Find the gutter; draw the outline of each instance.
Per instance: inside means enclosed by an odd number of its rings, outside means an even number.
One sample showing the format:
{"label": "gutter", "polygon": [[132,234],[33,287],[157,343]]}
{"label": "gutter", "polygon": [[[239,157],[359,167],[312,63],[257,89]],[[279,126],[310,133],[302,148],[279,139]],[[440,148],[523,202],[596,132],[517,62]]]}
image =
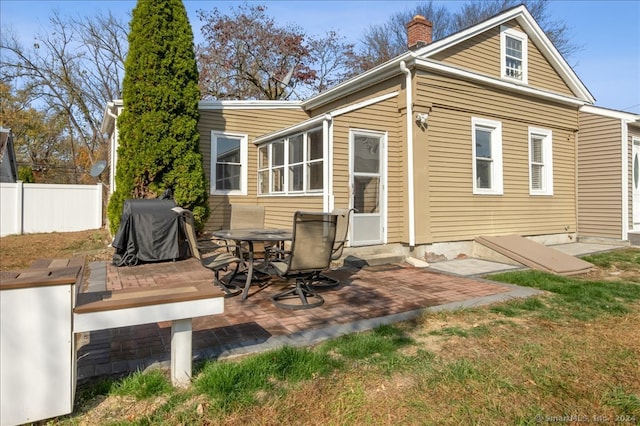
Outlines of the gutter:
{"label": "gutter", "polygon": [[411,72],[407,67],[405,61],[400,61],[400,71],[404,73],[406,77],[406,102],[407,150],[408,197],[409,223],[409,243],[410,247],[415,247],[415,235],[414,188],[414,170],[413,130],[413,119],[412,96],[412,83]]}

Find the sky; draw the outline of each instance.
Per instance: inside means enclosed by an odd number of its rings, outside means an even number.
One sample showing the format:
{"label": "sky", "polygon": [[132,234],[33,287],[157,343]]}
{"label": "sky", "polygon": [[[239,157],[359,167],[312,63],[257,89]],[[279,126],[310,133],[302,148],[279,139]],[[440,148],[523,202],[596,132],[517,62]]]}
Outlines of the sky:
{"label": "sky", "polygon": [[[599,1],[563,0],[551,0],[547,9],[552,20],[564,21],[569,29],[569,38],[581,49],[566,59],[596,100],[595,105],[640,114],[640,0]],[[267,5],[267,14],[287,24],[295,24],[309,35],[321,35],[333,29],[353,43],[358,43],[365,31],[370,25],[385,23],[389,16],[397,12],[408,10],[420,2],[415,1],[367,0],[313,0],[299,1],[289,0],[269,1],[265,0],[258,3]],[[0,23],[4,29],[11,28],[24,42],[32,42],[36,34],[46,33],[49,19],[55,9],[63,16],[84,17],[107,11],[127,19],[136,2],[131,0],[60,0],[56,1],[16,0],[0,0]],[[197,44],[201,40],[200,31],[201,23],[197,16],[197,10],[211,11],[215,6],[225,13],[243,3],[236,1],[218,1],[184,0]],[[438,1],[454,12],[463,4],[461,0],[451,1]]]}

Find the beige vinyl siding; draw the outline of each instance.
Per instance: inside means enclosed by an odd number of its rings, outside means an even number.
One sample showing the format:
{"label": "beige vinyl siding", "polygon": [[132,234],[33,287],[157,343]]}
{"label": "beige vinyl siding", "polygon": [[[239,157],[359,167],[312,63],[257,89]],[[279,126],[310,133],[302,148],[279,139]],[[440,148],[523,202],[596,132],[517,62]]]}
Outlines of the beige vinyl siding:
{"label": "beige vinyl siding", "polygon": [[328,113],[347,106],[363,102],[394,91],[400,90],[400,86],[404,81],[404,75],[400,74],[399,67],[398,65],[398,76],[350,94],[342,98],[316,108],[311,111],[308,111],[311,117],[316,117],[322,114]]}
{"label": "beige vinyl siding", "polygon": [[499,78],[501,69],[500,54],[500,35],[499,28],[495,27],[468,39],[438,53],[428,58],[443,62],[446,64],[464,68]]}
{"label": "beige vinyl siding", "polygon": [[[424,243],[469,240],[479,235],[504,235],[508,234],[531,235],[562,233],[567,226],[574,231],[576,226],[575,205],[575,155],[574,132],[577,128],[577,112],[575,108],[510,94],[442,76],[422,74],[417,75],[417,103],[431,103],[427,130],[416,134],[414,146],[423,147],[423,158],[417,158],[415,163],[428,162],[428,168],[416,169],[425,176],[415,178],[428,182],[428,188],[415,184],[418,191],[422,188],[429,193],[429,203],[417,203],[417,243]],[[501,122],[502,128],[504,195],[474,195],[472,171],[472,116]],[[552,130],[553,135],[554,196],[529,196],[528,130],[529,126]]]}
{"label": "beige vinyl siding", "polygon": [[581,237],[594,237],[618,239],[622,238],[622,149],[621,145],[622,137],[621,119],[580,112],[580,129],[578,140],[578,232]]}
{"label": "beige vinyl siding", "polygon": [[[211,131],[217,131],[244,134],[248,135],[248,155],[247,196],[235,196],[209,195],[210,216],[205,226],[205,232],[227,228],[229,224],[230,212],[229,206],[234,203],[243,204],[258,204],[265,205],[265,223],[270,226],[291,226],[291,217],[285,223],[279,213],[283,205],[282,197],[257,197],[257,148],[253,142],[256,137],[290,126],[308,118],[307,114],[300,110],[290,109],[226,109],[222,110],[201,110],[198,126],[200,137],[200,149],[203,159],[205,174],[209,182],[211,182]],[[313,201],[302,202],[300,197],[293,197],[290,203],[301,205],[315,205],[318,198],[322,207],[321,197],[310,197]]]}
{"label": "beige vinyl siding", "polygon": [[535,44],[529,38],[528,45],[528,85],[532,87],[539,88],[556,93],[570,96],[574,96],[571,90],[558,73],[551,65],[547,59],[543,56],[540,50],[536,48]]}
{"label": "beige vinyl siding", "polygon": [[[467,69],[497,78],[501,78],[500,72],[501,68],[500,27],[495,27],[430,57],[431,58],[449,64]],[[570,89],[532,41],[528,38],[527,50],[528,62],[528,86],[542,89],[553,92],[571,96],[572,93]],[[520,26],[514,21],[510,21],[504,25],[524,33]]]}

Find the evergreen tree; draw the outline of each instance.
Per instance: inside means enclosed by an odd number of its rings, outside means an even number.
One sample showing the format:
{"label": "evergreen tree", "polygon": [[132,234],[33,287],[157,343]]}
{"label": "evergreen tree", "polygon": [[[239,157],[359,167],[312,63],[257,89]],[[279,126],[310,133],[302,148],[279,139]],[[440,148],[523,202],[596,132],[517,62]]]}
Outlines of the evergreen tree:
{"label": "evergreen tree", "polygon": [[201,228],[208,215],[208,189],[199,148],[198,119],[198,102],[200,98],[192,29],[182,0],[139,0],[133,11],[128,39],[129,50],[125,63],[125,73],[123,83],[123,101],[124,109],[118,120],[119,139],[118,160],[116,174],[116,191],[111,197],[108,209],[111,231],[115,232],[118,228],[124,202],[128,198],[156,198],[170,188],[177,204],[193,211],[197,226]]}

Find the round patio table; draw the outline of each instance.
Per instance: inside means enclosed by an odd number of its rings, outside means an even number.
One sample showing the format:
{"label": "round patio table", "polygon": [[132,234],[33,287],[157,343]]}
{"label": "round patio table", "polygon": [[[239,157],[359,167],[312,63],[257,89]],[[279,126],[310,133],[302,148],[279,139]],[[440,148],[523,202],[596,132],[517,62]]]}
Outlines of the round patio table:
{"label": "round patio table", "polygon": [[[240,252],[238,257],[244,260],[247,271],[247,276],[242,296],[242,300],[246,300],[252,282],[255,278],[254,257],[254,242],[262,241],[265,242],[276,242],[281,243],[292,240],[292,230],[288,229],[228,229],[213,232],[213,235],[219,238],[235,241],[239,247],[241,242],[246,242],[248,246],[248,258],[246,261]],[[267,265],[267,256],[265,253],[265,270]]]}

